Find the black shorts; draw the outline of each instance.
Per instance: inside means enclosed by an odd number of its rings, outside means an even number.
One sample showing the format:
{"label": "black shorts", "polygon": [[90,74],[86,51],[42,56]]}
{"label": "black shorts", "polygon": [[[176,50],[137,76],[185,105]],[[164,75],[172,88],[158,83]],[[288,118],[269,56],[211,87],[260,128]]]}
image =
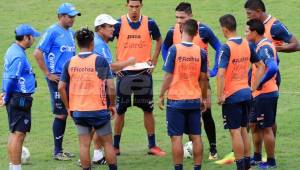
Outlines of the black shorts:
{"label": "black shorts", "polygon": [[8,115],[9,129],[11,133],[13,133],[17,131],[23,133],[30,132],[31,128],[31,111],[32,103],[33,99],[30,94],[14,93],[13,93],[11,98],[6,106],[7,113]]}
{"label": "black shorts", "polygon": [[134,98],[133,105],[138,107],[140,108],[145,112],[152,112],[153,110],[153,84],[152,75],[145,70],[141,70],[143,71],[122,71],[122,72],[124,76],[122,77],[118,77],[117,80],[117,113],[120,114],[124,114],[127,110],[128,107],[131,107],[132,103],[131,102],[131,95],[133,94]]}
{"label": "black shorts", "polygon": [[50,92],[51,102],[51,109],[53,114],[58,115],[66,115],[68,114],[66,109],[61,99],[60,95],[58,91],[58,83],[54,82],[56,81],[51,81],[48,79],[47,78],[48,87]]}
{"label": "black shorts", "polygon": [[273,126],[276,120],[276,116],[277,106],[278,97],[266,98],[259,98],[259,97],[253,99],[253,112],[251,112],[251,120],[249,120],[253,123],[257,123],[256,126],[261,129],[271,127]]}
{"label": "black shorts", "polygon": [[250,103],[249,101],[245,101],[243,102],[235,103],[223,104],[222,107],[222,111],[224,127],[226,129],[236,129],[242,127],[247,127],[248,121],[248,116],[250,109]]}

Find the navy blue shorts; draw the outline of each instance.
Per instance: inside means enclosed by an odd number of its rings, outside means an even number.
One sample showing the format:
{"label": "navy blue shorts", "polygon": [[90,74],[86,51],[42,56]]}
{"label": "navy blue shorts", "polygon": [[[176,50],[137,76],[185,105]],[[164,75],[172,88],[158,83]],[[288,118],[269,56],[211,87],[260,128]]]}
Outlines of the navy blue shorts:
{"label": "navy blue shorts", "polygon": [[250,101],[246,101],[242,102],[236,103],[223,104],[222,107],[222,111],[224,128],[227,129],[237,129],[241,127],[246,127],[248,123],[248,117],[250,110]]}
{"label": "navy blue shorts", "polygon": [[80,125],[86,127],[97,129],[101,128],[103,126],[108,122],[110,121],[110,117],[109,115],[106,117],[72,117],[74,122],[76,125]]}
{"label": "navy blue shorts", "polygon": [[133,105],[136,106],[140,108],[145,112],[152,112],[153,110],[153,84],[152,75],[147,72],[147,70],[143,70],[141,71],[122,71],[122,72],[124,76],[122,77],[118,77],[117,80],[117,105],[116,109],[118,114],[124,114],[129,106],[130,108],[132,104],[131,99],[132,93],[134,97]]}
{"label": "navy blue shorts", "polygon": [[278,97],[266,98],[260,98],[258,97],[253,99],[253,112],[251,112],[251,118],[250,122],[255,123],[256,123],[257,127],[262,129],[265,128],[272,127],[274,124],[276,119],[277,105]]}
{"label": "navy blue shorts", "polygon": [[47,79],[48,87],[50,92],[51,102],[51,110],[53,114],[60,115],[66,115],[68,114],[66,109],[61,99],[60,95],[58,91],[58,83],[57,83],[53,81],[51,81]]}
{"label": "navy blue shorts", "polygon": [[281,84],[281,75],[279,70],[276,75],[276,83],[278,87],[279,88]]}
{"label": "navy blue shorts", "polygon": [[168,135],[171,136],[181,136],[184,134],[183,133],[191,135],[201,135],[201,114],[200,109],[179,109],[175,108],[167,107],[166,116]]}
{"label": "navy blue shorts", "polygon": [[33,98],[29,95],[31,94],[14,93],[10,99],[10,100],[6,106],[7,113],[8,115],[9,129],[11,133],[13,133],[17,131],[23,133],[30,132],[31,128],[31,109]]}

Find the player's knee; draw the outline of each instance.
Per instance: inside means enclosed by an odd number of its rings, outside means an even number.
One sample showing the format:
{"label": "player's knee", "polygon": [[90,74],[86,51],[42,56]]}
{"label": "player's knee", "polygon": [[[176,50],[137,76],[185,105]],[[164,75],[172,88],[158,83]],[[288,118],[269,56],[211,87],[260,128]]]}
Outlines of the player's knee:
{"label": "player's knee", "polygon": [[55,115],[55,117],[56,119],[65,120],[67,119],[67,115]]}

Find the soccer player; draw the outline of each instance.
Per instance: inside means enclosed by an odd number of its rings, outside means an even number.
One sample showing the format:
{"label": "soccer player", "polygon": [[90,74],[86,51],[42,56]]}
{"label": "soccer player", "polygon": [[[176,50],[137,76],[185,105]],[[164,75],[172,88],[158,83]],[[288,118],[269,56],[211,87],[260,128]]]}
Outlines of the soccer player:
{"label": "soccer player", "polygon": [[[234,152],[237,170],[241,170],[250,169],[250,144],[248,140],[248,136],[247,129],[249,106],[251,98],[251,90],[255,90],[258,86],[258,81],[262,76],[264,70],[264,66],[262,62],[255,54],[255,50],[249,45],[248,41],[243,39],[236,34],[236,21],[233,15],[227,14],[219,19],[223,34],[228,39],[227,43],[222,46],[222,49],[219,64],[219,68],[217,78],[217,96],[218,104],[222,106],[222,111],[224,122],[224,128],[229,129],[232,141],[232,147]],[[251,62],[254,63],[257,68],[255,73],[258,78],[252,85],[250,90],[248,83],[248,70]]]}
{"label": "soccer player", "polygon": [[58,22],[49,27],[41,39],[34,53],[34,55],[37,61],[38,65],[46,77],[51,98],[52,111],[55,116],[53,123],[53,133],[54,143],[53,158],[56,160],[70,160],[74,155],[69,152],[63,151],[62,145],[66,124],[67,115],[67,111],[60,97],[59,93],[57,89],[60,75],[62,71],[64,65],[71,57],[75,55],[76,49],[74,39],[74,33],[71,28],[75,21],[75,17],[81,15],[81,13],[77,11],[73,5],[69,3],[63,3],[57,10]]}
{"label": "soccer player", "polygon": [[[187,2],[182,2],[177,5],[175,10],[176,22],[175,26],[170,28],[167,34],[163,44],[162,50],[162,54],[164,61],[166,58],[168,49],[173,45],[181,42],[181,36],[180,27],[189,19],[193,18],[191,4]],[[213,70],[210,71],[210,76],[213,77],[217,74],[217,63],[221,45],[221,43],[210,28],[206,25],[202,23],[199,23],[198,26],[199,27],[198,34],[193,40],[194,43],[204,49],[208,52],[208,43],[214,48],[216,52],[215,56],[215,64]],[[212,116],[211,109],[211,91],[209,85],[208,90],[208,96],[207,101],[202,101],[207,103],[207,107],[208,107],[206,111],[202,113],[202,118],[204,126],[205,131],[207,135],[210,146],[209,160],[214,160],[218,158],[216,146],[216,133],[214,120]]]}
{"label": "soccer player", "polygon": [[[276,168],[275,155],[274,156],[275,144],[275,139],[274,134],[272,130],[272,126],[275,122],[276,117],[277,103],[279,94],[278,93],[278,87],[276,83],[276,74],[278,70],[276,59],[277,56],[275,47],[270,40],[264,37],[265,28],[263,22],[257,19],[247,21],[246,35],[248,40],[253,42],[257,45],[256,49],[257,55],[264,63],[266,67],[264,77],[260,80],[260,84],[258,90],[252,92],[253,100],[253,105],[252,120],[254,120],[251,127],[255,127],[256,131],[261,134],[264,142],[267,155],[267,162],[263,162],[259,164],[260,169]],[[256,68],[255,66],[252,66],[252,71],[251,82],[255,82],[256,76],[254,73]]]}
{"label": "soccer player", "polygon": [[21,170],[21,164],[22,146],[27,132],[30,132],[31,126],[31,109],[33,98],[30,96],[35,92],[36,84],[35,76],[26,54],[25,50],[31,47],[36,37],[40,36],[40,33],[35,30],[34,28],[27,24],[20,24],[15,30],[15,36],[16,42],[11,45],[6,52],[4,59],[4,65],[2,83],[2,90],[0,102],[0,106],[5,106],[8,114],[8,121],[10,133],[7,146],[8,154],[8,158],[10,162],[9,166],[9,170]]}
{"label": "soccer player", "polygon": [[[117,72],[117,114],[114,126],[114,148],[118,156],[120,153],[120,143],[121,135],[124,124],[125,115],[127,108],[131,106],[131,96],[134,95],[133,105],[138,107],[144,111],[144,125],[147,131],[148,143],[148,147],[149,149],[148,154],[160,156],[164,156],[165,152],[160,149],[156,144],[155,137],[155,123],[153,113],[153,90],[152,73],[157,61],[160,52],[162,41],[161,35],[158,27],[154,20],[141,14],[141,9],[143,5],[142,0],[127,0],[127,5],[128,13],[120,18],[118,23],[115,26],[114,36],[118,38],[117,45],[117,51],[116,53],[118,62],[125,61],[130,57],[135,57],[136,60],[140,67],[131,68]],[[155,40],[155,49],[153,55],[151,55],[152,45],[152,39]]]}
{"label": "soccer player", "polygon": [[[100,56],[105,58],[108,63],[109,63],[111,70],[115,72],[120,70],[127,66],[135,64],[136,60],[134,57],[129,57],[127,61],[121,62],[113,62],[113,60],[111,52],[108,45],[109,40],[113,37],[114,27],[114,26],[117,22],[114,18],[109,15],[105,14],[102,14],[97,16],[94,22],[95,29],[94,46],[94,53]],[[101,142],[95,133],[94,138],[94,152],[93,163],[101,164],[105,164],[105,160],[103,152],[101,145]]]}
{"label": "soccer player", "polygon": [[182,26],[182,38],[181,42],[170,47],[163,69],[165,72],[164,79],[159,98],[159,106],[162,110],[164,107],[164,96],[167,90],[167,106],[166,117],[168,134],[171,138],[174,167],[175,170],[183,170],[183,148],[182,141],[183,133],[188,134],[192,141],[193,147],[194,170],[200,170],[202,161],[203,151],[201,136],[201,109],[205,110],[205,108],[200,108],[200,105],[204,103],[200,100],[206,100],[207,96],[207,87],[208,83],[207,72],[207,58],[205,50],[201,50],[199,46],[193,43],[193,39],[198,35],[198,24],[196,20],[188,19]]}
{"label": "soccer player", "polygon": [[[258,19],[264,23],[265,28],[265,32],[264,37],[270,39],[275,46],[277,52],[295,52],[300,50],[300,45],[297,39],[293,34],[289,32],[286,26],[280,21],[274,17],[266,13],[266,8],[264,2],[261,0],[247,0],[245,4],[244,5],[248,19]],[[256,131],[255,130],[252,136],[252,137],[254,145],[254,152],[253,161],[251,162],[255,163],[255,161],[261,161],[261,156],[262,142],[263,140],[260,135],[256,133]],[[278,87],[280,86],[281,78],[279,70],[276,77],[276,79]],[[277,126],[276,121],[276,119],[273,127],[273,131],[276,138],[276,136]],[[277,63],[279,66],[279,59],[277,56]]]}
{"label": "soccer player", "polygon": [[[63,102],[70,115],[71,115],[76,125],[78,133],[80,146],[80,160],[83,170],[91,170],[90,150],[90,146],[92,139],[92,130],[94,129],[103,142],[106,160],[108,162],[110,170],[117,170],[116,157],[112,143],[112,132],[110,119],[113,118],[116,111],[115,106],[115,92],[114,83],[111,71],[106,59],[95,54],[93,54],[94,42],[94,33],[86,28],[82,29],[77,31],[75,37],[76,35],[77,44],[80,49],[79,54],[71,58],[65,65],[61,77],[58,88]],[[109,99],[109,106],[107,106],[107,95]],[[67,96],[67,89],[69,89]],[[106,91],[106,86],[107,88],[107,94]]]}

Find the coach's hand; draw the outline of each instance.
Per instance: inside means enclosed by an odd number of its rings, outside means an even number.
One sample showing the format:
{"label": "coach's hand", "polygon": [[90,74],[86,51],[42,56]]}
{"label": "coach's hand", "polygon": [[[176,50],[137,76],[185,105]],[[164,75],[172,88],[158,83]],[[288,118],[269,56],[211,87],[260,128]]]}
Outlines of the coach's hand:
{"label": "coach's hand", "polygon": [[207,99],[203,99],[201,103],[200,110],[201,108],[201,113],[206,111],[208,106],[208,100]]}
{"label": "coach's hand", "polygon": [[151,67],[152,65],[153,67],[148,69],[147,72],[150,74],[152,74],[156,66],[157,62],[157,60],[150,60],[152,61],[148,61],[148,63]]}
{"label": "coach's hand", "polygon": [[113,120],[114,119],[117,112],[116,111],[116,107],[114,106],[109,106],[109,110],[111,113],[111,120]]}
{"label": "coach's hand", "polygon": [[225,96],[223,94],[222,96],[218,96],[217,103],[219,105],[220,105],[224,104],[225,100]]}
{"label": "coach's hand", "polygon": [[5,101],[4,98],[5,94],[3,93],[1,93],[0,98],[1,96],[0,103],[0,107],[4,106],[5,105]]}
{"label": "coach's hand", "polygon": [[165,109],[164,102],[164,96],[160,96],[159,98],[158,105],[161,110],[164,110]]}
{"label": "coach's hand", "polygon": [[60,78],[59,76],[54,74],[49,73],[48,72],[47,77],[50,81],[53,81],[57,83],[59,82]]}
{"label": "coach's hand", "polygon": [[123,75],[122,71],[117,71],[116,74],[118,77],[124,77],[124,73]]}

